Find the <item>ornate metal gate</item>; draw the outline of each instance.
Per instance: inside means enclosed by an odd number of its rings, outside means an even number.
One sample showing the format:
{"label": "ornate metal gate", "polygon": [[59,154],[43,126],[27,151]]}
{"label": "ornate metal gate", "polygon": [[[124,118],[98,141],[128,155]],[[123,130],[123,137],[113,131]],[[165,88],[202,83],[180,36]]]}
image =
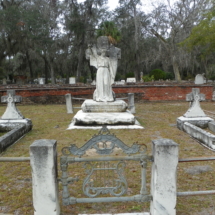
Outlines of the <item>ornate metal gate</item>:
{"label": "ornate metal gate", "polygon": [[[69,147],[65,147],[61,150],[63,155],[60,162],[61,166],[62,174],[61,180],[63,188],[63,204],[68,205],[78,203],[108,202],[121,202],[132,201],[145,202],[151,200],[151,196],[147,195],[146,184],[146,172],[147,160],[151,159],[151,156],[147,156],[146,152],[147,146],[134,143],[130,148],[113,134],[110,134],[109,130],[104,126],[97,135],[95,135],[80,148],[73,144]],[[141,174],[141,188],[139,194],[132,196],[122,196],[126,195],[128,188],[127,181],[124,174],[124,171],[126,167],[126,162],[131,160],[140,162]],[[83,182],[82,188],[83,192],[88,198],[76,198],[70,196],[69,188],[69,184],[73,184],[80,179],[77,177],[68,177],[68,163],[83,162],[83,167],[87,176],[86,177]],[[93,149],[100,156],[83,157],[89,149]],[[110,156],[116,148],[120,148],[125,155],[123,156]],[[104,194],[108,194],[114,197],[97,197]]]}

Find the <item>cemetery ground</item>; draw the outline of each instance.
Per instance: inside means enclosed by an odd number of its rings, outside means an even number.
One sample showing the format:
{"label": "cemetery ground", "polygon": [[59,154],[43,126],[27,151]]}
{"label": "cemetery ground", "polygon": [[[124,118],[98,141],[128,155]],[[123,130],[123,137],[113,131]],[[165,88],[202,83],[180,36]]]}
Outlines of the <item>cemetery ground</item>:
{"label": "cemetery ground", "polygon": [[[136,142],[147,145],[147,153],[151,156],[151,144],[152,140],[160,138],[168,138],[173,140],[179,144],[179,158],[200,157],[204,157],[215,156],[215,152],[211,151],[202,146],[187,134],[177,129],[176,124],[177,117],[181,116],[188,110],[188,102],[170,102],[160,103],[153,103],[142,103],[136,104],[136,116],[145,129],[129,130],[109,130],[113,133],[126,144],[130,145]],[[33,123],[33,129],[20,140],[0,155],[3,157],[29,157],[29,147],[35,140],[42,139],[55,139],[58,143],[58,157],[62,155],[61,149],[71,144],[75,144],[80,147],[95,134],[97,134],[99,130],[66,130],[74,114],[66,114],[66,105],[18,105],[18,108],[26,118],[30,118]],[[0,169],[0,213],[19,215],[33,215],[31,173],[30,162],[2,162]],[[178,163],[177,182],[178,192],[183,191],[215,190],[215,161],[206,161],[202,162]],[[61,184],[59,184],[59,189],[62,215],[90,213],[112,213],[135,212],[145,212],[149,211],[149,203],[138,203],[134,202],[120,203],[104,203],[78,204],[67,206],[62,206],[61,195]],[[178,215],[200,215],[215,214],[215,204],[213,195],[200,196],[178,197],[176,209]],[[127,162],[126,176],[128,180],[128,195],[133,195],[138,194],[140,187],[140,166],[138,162],[133,163]],[[69,166],[71,175],[68,177],[78,176],[82,182],[84,175],[83,167],[71,164]],[[82,193],[81,182],[74,183],[76,184],[70,186],[70,194],[78,198],[86,196]],[[214,112],[215,103],[211,102],[201,102],[202,109]],[[147,173],[147,186],[148,192],[150,192],[151,166],[151,162],[148,162]],[[0,108],[0,113],[3,114],[6,107],[2,105]],[[58,159],[58,175],[61,176],[61,173]],[[114,152],[117,157],[120,152]]]}

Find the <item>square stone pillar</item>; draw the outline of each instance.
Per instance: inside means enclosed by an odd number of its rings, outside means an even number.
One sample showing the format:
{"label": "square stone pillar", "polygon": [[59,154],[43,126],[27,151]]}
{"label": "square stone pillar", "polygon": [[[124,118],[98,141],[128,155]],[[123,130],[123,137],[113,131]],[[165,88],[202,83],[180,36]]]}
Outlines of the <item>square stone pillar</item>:
{"label": "square stone pillar", "polygon": [[128,107],[129,111],[133,114],[136,113],[134,101],[134,93],[128,93]]}
{"label": "square stone pillar", "polygon": [[154,161],[152,167],[151,190],[152,200],[150,206],[150,211],[151,215],[176,215],[176,211],[175,209],[176,205],[177,193],[177,186],[176,181],[177,177],[178,151],[178,145],[173,141],[169,139],[160,139],[152,141],[153,147],[153,155]]}
{"label": "square stone pillar", "polygon": [[57,154],[56,150],[57,140],[52,140],[40,139],[42,140],[37,140],[33,142],[30,147],[30,160],[32,171],[32,175],[33,197],[34,215],[60,215],[60,209],[58,195],[57,172]]}
{"label": "square stone pillar", "polygon": [[69,93],[65,95],[66,102],[67,112],[68,114],[72,113],[71,114],[73,113],[73,109],[72,102],[71,93],[70,95]]}

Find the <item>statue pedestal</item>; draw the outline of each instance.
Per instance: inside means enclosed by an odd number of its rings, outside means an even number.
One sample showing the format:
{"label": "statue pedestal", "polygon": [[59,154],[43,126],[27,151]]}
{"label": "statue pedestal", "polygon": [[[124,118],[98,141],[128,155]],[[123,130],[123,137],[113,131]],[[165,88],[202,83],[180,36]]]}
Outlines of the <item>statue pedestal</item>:
{"label": "statue pedestal", "polygon": [[87,100],[85,100],[81,107],[83,112],[92,113],[101,113],[105,112],[106,113],[113,112],[115,113],[120,112],[124,112],[126,111],[128,106],[127,103],[122,100],[118,100],[113,102],[97,102],[93,100],[89,99]]}
{"label": "statue pedestal", "polygon": [[127,110],[127,104],[123,100],[119,100],[112,102],[98,102],[91,100],[85,100],[85,101],[82,105],[82,110],[78,111],[72,120],[71,124],[70,124],[68,129],[100,129],[102,125],[112,126],[107,128],[114,129],[112,128],[125,129],[125,128],[132,129],[143,129],[143,127],[139,124],[134,115],[130,113],[131,112]]}

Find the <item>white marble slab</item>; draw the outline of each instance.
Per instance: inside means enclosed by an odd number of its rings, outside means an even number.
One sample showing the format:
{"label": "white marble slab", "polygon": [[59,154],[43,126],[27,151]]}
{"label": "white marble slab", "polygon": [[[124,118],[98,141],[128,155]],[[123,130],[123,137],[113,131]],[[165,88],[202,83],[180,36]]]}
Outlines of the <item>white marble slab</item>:
{"label": "white marble slab", "polygon": [[92,125],[134,125],[135,123],[135,116],[128,111],[126,112],[121,112],[117,113],[112,112],[108,113],[86,113],[81,110],[79,110],[74,117],[71,123],[74,123],[74,125],[87,125],[85,126]]}
{"label": "white marble slab", "polygon": [[[144,127],[137,125],[126,125],[128,126],[122,125],[117,125],[115,126],[107,126],[108,129],[144,129]],[[67,129],[67,130],[78,129],[86,129],[99,130],[103,127],[101,126],[78,126],[71,124],[70,124],[68,128]]]}
{"label": "white marble slab", "polygon": [[147,212],[144,212],[140,213],[123,213],[109,214],[78,214],[81,215],[149,215],[151,214]]}

